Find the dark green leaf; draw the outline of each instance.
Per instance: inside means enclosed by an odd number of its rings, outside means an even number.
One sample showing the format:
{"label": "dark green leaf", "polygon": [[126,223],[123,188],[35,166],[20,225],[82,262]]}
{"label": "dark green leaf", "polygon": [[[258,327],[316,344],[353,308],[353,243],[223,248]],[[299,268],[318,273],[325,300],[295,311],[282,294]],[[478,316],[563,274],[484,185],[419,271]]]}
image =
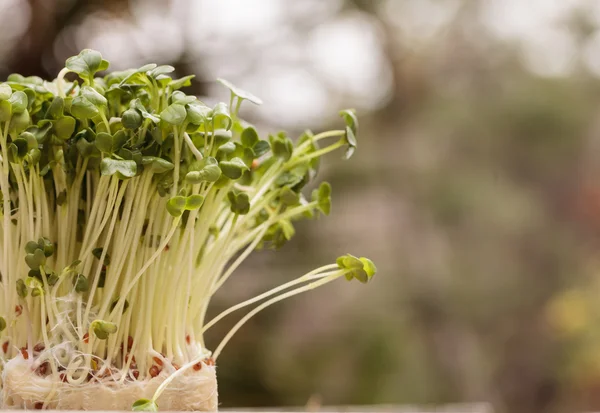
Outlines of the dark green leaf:
{"label": "dark green leaf", "polygon": [[45,257],[49,257],[53,255],[55,250],[54,245],[51,241],[46,238],[38,238],[38,242],[39,248],[43,250]]}
{"label": "dark green leaf", "polygon": [[246,192],[241,192],[229,191],[227,195],[230,203],[230,208],[233,213],[243,215],[248,213],[250,208],[249,198]]}
{"label": "dark green leaf", "polygon": [[26,286],[24,281],[22,279],[18,279],[16,282],[16,287],[17,295],[22,298],[24,298],[27,296],[28,292],[27,286]]}
{"label": "dark green leaf", "polygon": [[85,158],[98,157],[100,156],[100,152],[97,148],[95,143],[88,142],[85,138],[81,138],[77,140],[75,145],[80,154]]}
{"label": "dark green leaf", "polygon": [[143,119],[141,113],[136,109],[131,108],[127,110],[122,114],[121,121],[124,127],[128,129],[133,130],[138,128],[142,125]]}
{"label": "dark green leaf", "polygon": [[73,283],[75,287],[75,291],[81,293],[87,292],[89,289],[89,283],[87,278],[82,274],[79,274],[73,278]]}
{"label": "dark green leaf", "polygon": [[25,247],[25,251],[30,254],[32,254],[36,251],[35,250],[40,248],[39,244],[37,242],[33,241],[30,241],[26,243]]}

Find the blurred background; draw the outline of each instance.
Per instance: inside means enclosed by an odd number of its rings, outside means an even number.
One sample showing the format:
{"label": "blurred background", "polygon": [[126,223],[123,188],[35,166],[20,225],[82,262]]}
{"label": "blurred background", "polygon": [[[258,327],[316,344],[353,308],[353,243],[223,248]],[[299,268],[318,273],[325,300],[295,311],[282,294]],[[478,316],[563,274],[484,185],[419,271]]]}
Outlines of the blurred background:
{"label": "blurred background", "polygon": [[[262,108],[243,107],[244,116],[265,131],[338,128],[338,109],[356,107],[361,123],[358,151],[349,163],[332,154],[325,161],[319,178],[333,183],[333,216],[299,225],[296,238],[278,252],[258,252],[215,299],[214,312],[331,261],[345,252],[371,257],[379,267],[378,276],[368,286],[339,282],[280,304],[254,318],[228,346],[218,366],[222,407],[330,405],[492,403],[498,412],[526,413],[600,410],[600,48],[600,2],[589,0],[191,0],[0,0],[0,79],[13,72],[54,78],[68,57],[87,47],[99,50],[116,70],[152,62],[175,65],[178,75],[197,74],[188,92],[208,99],[226,99],[228,94],[213,81],[221,76],[263,98]],[[230,326],[222,325],[207,338],[213,346]]]}

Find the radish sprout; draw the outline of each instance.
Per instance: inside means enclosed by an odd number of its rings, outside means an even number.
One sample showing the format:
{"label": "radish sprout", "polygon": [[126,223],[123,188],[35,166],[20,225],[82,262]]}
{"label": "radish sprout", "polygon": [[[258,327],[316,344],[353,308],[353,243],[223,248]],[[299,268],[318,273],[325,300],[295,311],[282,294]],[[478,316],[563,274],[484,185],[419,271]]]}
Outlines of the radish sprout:
{"label": "radish sprout", "polygon": [[[98,52],[87,49],[66,61],[66,66],[53,81],[13,74],[0,87],[0,361],[2,394],[0,405],[9,408],[122,408],[123,404],[108,405],[98,389],[110,389],[114,398],[124,397],[135,411],[177,408],[177,392],[183,395],[196,376],[214,384],[206,393],[207,404],[187,404],[183,408],[205,410],[216,408],[215,362],[235,332],[253,315],[274,303],[341,278],[367,283],[377,270],[370,260],[349,255],[226,310],[211,320],[206,319],[210,299],[255,249],[279,248],[294,236],[294,221],[330,214],[331,186],[323,182],[306,198],[301,191],[315,177],[321,156],[345,146],[347,159],[354,153],[358,123],[353,110],[341,111],[345,128],[316,134],[306,130],[295,143],[283,131],[262,140],[254,127],[238,117],[243,100],[260,105],[262,100],[222,79],[218,80],[231,91],[229,104],[219,103],[211,107],[181,91],[194,76],[172,79],[173,67],[154,65],[96,76],[110,67]],[[231,329],[212,353],[205,347],[204,333],[225,317],[252,304],[258,304]],[[173,401],[162,403],[171,388]],[[65,77],[71,73],[78,75],[75,82]]]}

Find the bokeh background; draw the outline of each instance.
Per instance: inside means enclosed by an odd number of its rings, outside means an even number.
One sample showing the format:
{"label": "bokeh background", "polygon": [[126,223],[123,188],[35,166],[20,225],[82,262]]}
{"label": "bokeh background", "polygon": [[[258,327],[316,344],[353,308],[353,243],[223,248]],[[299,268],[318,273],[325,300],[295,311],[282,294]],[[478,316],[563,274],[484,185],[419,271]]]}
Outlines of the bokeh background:
{"label": "bokeh background", "polygon": [[[178,75],[197,74],[189,92],[211,99],[227,99],[227,93],[213,81],[221,76],[263,98],[261,110],[247,106],[243,115],[266,132],[286,129],[298,134],[307,128],[317,131],[339,125],[338,109],[356,107],[361,123],[358,152],[350,162],[330,154],[319,176],[334,185],[333,216],[300,224],[295,239],[278,252],[258,252],[215,299],[214,312],[349,252],[373,258],[380,271],[368,286],[339,282],[271,308],[244,327],[223,354],[219,368],[222,407],[330,405],[389,405],[491,402],[498,412],[526,413],[600,410],[600,27],[600,2],[593,0],[285,0],[0,0],[0,79],[13,72],[54,78],[68,57],[87,47],[99,50],[116,70],[152,62],[175,65]],[[224,324],[207,338],[215,344],[229,326]]]}

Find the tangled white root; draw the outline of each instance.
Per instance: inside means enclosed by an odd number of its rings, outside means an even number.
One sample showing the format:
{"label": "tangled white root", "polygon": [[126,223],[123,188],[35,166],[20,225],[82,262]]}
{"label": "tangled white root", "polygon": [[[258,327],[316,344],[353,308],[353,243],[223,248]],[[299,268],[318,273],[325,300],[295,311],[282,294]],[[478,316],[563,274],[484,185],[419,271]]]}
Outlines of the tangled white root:
{"label": "tangled white root", "polygon": [[[44,402],[44,408],[62,410],[113,410],[130,411],[134,402],[142,398],[151,399],[157,387],[170,375],[164,371],[150,380],[110,384],[88,383],[77,385],[56,381],[52,376],[40,377],[33,372],[29,363],[19,355],[4,365],[0,403],[0,409],[31,409],[40,408]],[[197,411],[217,411],[218,397],[217,392],[216,367],[203,364],[199,372],[190,369],[174,379],[166,388],[157,401],[160,410]]]}

